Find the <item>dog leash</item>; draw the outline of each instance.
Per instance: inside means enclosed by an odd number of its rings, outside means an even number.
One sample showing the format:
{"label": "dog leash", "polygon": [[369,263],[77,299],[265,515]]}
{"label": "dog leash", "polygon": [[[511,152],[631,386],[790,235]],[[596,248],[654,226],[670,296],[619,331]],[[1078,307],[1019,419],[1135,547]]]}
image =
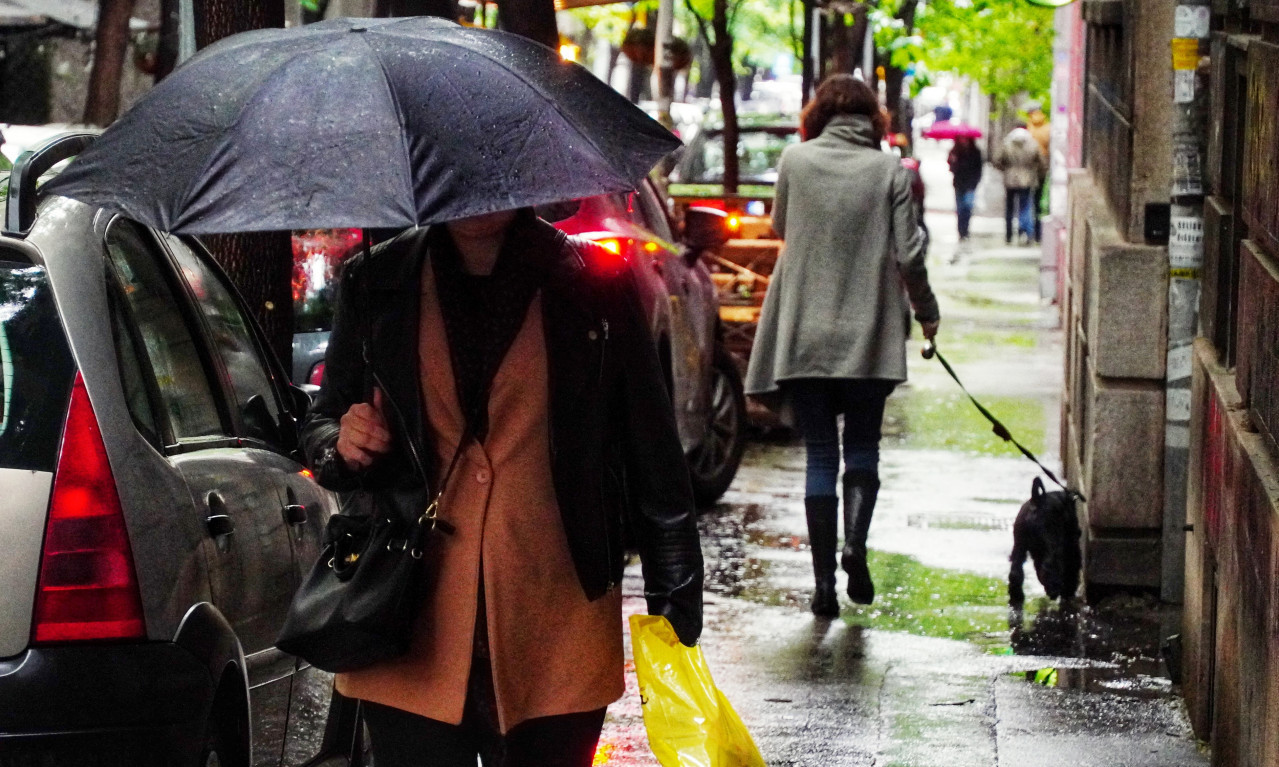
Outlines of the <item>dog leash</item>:
{"label": "dog leash", "polygon": [[1028,449],[1012,436],[1008,429],[985,407],[970,393],[932,340],[926,340],[921,352],[924,359],[936,358],[976,408],[993,426],[992,432],[1005,441],[1011,443],[1026,457],[1031,461],[1051,480],[1064,490],[1086,503],[1086,499],[1082,493],[1067,486]]}

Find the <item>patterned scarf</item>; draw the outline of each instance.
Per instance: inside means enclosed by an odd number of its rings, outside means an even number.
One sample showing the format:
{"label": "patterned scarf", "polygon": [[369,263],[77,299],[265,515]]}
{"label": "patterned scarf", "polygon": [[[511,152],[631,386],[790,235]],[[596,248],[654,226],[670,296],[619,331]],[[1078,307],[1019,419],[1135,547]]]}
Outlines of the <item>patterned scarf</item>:
{"label": "patterned scarf", "polygon": [[434,270],[457,391],[457,396],[467,423],[472,428],[476,441],[484,442],[489,430],[488,400],[492,382],[501,363],[522,326],[532,299],[543,284],[546,271],[537,255],[524,253],[519,244],[529,241],[519,233],[534,220],[532,212],[521,211],[508,229],[491,276],[474,276],[465,271],[463,260],[445,226],[434,227],[428,234],[428,250]]}

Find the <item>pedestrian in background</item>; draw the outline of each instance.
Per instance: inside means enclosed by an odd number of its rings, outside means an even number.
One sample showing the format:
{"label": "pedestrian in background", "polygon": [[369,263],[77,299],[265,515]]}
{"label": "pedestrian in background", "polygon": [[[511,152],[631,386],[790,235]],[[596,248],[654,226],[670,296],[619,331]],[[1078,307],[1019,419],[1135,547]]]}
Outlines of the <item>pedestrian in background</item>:
{"label": "pedestrian in background", "polygon": [[1026,244],[1035,239],[1033,192],[1040,184],[1046,168],[1046,163],[1038,144],[1023,122],[1018,122],[1001,143],[994,154],[992,164],[1003,173],[1005,192],[1006,243],[1012,244],[1014,235],[1014,220],[1018,221],[1017,228]]}
{"label": "pedestrian in background", "polygon": [[939,316],[924,262],[923,243],[912,200],[910,176],[895,156],[879,149],[887,127],[874,90],[851,75],[837,74],[824,81],[801,116],[802,143],[786,148],[780,161],[772,224],[784,241],[784,252],[767,291],[744,387],[799,428],[807,450],[805,505],[816,586],[811,608],[819,616],[838,616],[839,606],[835,590],[840,446],[837,417],[844,416],[843,453],[844,543],[841,560],[848,575],[848,596],[857,603],[871,604],[875,591],[866,562],[866,540],[879,489],[878,450],[886,398],[906,376],[903,282],[926,338],[936,334]]}
{"label": "pedestrian in background", "polygon": [[[320,484],[342,492],[357,487],[386,492],[395,504],[411,503],[412,457],[419,455],[440,490],[439,517],[452,526],[424,562],[428,588],[407,654],[336,677],[336,689],[360,701],[378,767],[474,767],[479,754],[485,767],[586,767],[591,764],[607,706],[624,692],[621,592],[624,515],[641,555],[649,613],[668,616],[681,642],[692,646],[701,632],[703,568],[691,488],[663,375],[629,268],[599,257],[595,245],[566,238],[527,209],[482,215],[408,232],[349,262],[343,276],[321,391],[302,428],[301,441]],[[399,390],[421,395],[393,403],[381,386]]]}
{"label": "pedestrian in background", "polygon": [[1039,102],[1031,102],[1027,107],[1029,124],[1028,129],[1038,144],[1043,160],[1041,177],[1035,193],[1034,208],[1035,241],[1039,242],[1042,238],[1042,228],[1041,215],[1043,210],[1048,187],[1048,179],[1050,164],[1051,125]]}
{"label": "pedestrian in background", "polygon": [[969,227],[975,203],[976,190],[982,177],[984,159],[973,138],[965,136],[956,138],[948,157],[948,164],[953,177],[953,185],[955,190],[958,230],[961,246],[967,244],[969,237]]}

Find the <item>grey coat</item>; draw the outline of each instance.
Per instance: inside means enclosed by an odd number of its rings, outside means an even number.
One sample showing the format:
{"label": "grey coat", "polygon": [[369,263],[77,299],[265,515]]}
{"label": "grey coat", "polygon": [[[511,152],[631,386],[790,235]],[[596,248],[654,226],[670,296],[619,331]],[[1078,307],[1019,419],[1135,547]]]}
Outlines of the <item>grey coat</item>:
{"label": "grey coat", "polygon": [[780,162],[772,224],[785,243],[766,295],[745,382],[746,391],[773,407],[783,406],[779,382],[798,378],[874,378],[905,381],[906,291],[920,323],[939,319],[937,303],[928,282],[923,243],[910,190],[910,176],[895,156],[882,152],[868,117],[841,115],[833,118],[818,138],[786,148]]}
{"label": "grey coat", "polygon": [[1006,188],[1037,188],[1047,172],[1047,159],[1043,154],[1038,143],[1026,128],[1015,128],[1005,138],[996,150],[992,159],[992,164],[1003,173],[1003,180]]}

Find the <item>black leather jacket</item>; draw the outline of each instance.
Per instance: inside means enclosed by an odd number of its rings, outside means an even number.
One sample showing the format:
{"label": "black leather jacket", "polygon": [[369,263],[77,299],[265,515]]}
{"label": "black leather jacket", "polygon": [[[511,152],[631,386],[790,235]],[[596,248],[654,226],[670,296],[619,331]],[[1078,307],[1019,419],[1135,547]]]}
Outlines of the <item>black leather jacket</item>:
{"label": "black leather jacket", "polygon": [[[552,475],[571,554],[584,593],[593,600],[620,586],[625,560],[625,529],[640,552],[649,613],[668,617],[684,644],[693,644],[701,633],[703,565],[690,484],[661,367],[629,267],[612,254],[584,240],[567,237],[542,220],[521,215],[509,241],[523,248],[521,256],[547,260],[542,305],[549,374]],[[334,324],[326,354],[323,386],[302,426],[300,441],[319,483],[335,491],[393,489],[411,516],[425,508],[430,491],[413,467],[410,452],[416,451],[431,478],[439,475],[423,412],[418,361],[420,277],[425,255],[423,230],[411,231],[350,261],[343,275]],[[340,417],[354,404],[368,400],[375,379],[391,405],[387,416],[394,438],[393,450],[364,472],[351,471],[336,451]],[[441,349],[440,363],[449,364],[449,355]]]}

